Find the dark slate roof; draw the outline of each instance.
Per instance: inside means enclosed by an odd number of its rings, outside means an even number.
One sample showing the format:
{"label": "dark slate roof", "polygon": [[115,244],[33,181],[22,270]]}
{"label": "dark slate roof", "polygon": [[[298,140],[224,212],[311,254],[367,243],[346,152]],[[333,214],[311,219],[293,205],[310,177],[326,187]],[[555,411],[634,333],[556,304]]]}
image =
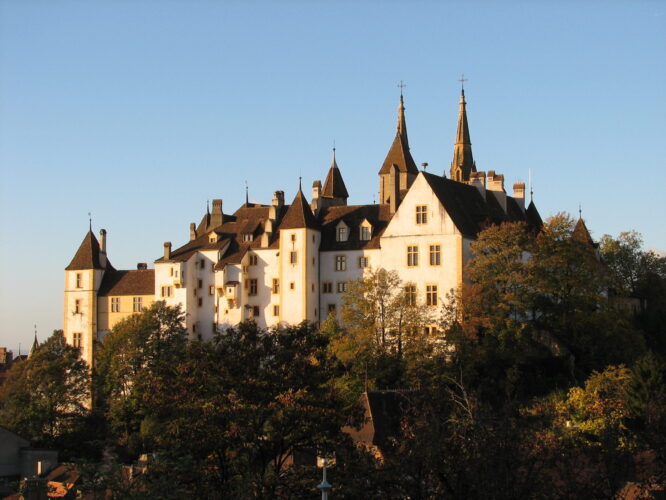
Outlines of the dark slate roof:
{"label": "dark slate roof", "polygon": [[309,205],[300,188],[299,189],[292,203],[289,207],[280,224],[279,228],[284,229],[307,228],[318,229],[318,225]]}
{"label": "dark slate roof", "polygon": [[[391,218],[390,205],[372,205],[340,206],[328,207],[322,210],[320,217],[322,236],[320,250],[325,251],[367,249],[380,248],[380,238]],[[349,227],[348,241],[342,242],[336,241],[336,228],[341,220]],[[360,240],[360,225],[366,218],[371,225],[371,239],[367,241]]]}
{"label": "dark slate roof", "polygon": [[575,240],[586,245],[595,246],[595,244],[582,218],[579,218],[575,226],[571,237]]}
{"label": "dark slate roof", "polygon": [[107,259],[106,267],[102,266],[100,259],[100,251],[99,242],[91,230],[85,236],[74,257],[70,263],[65,269],[70,270],[108,269],[113,269],[113,267]]}
{"label": "dark slate roof", "polygon": [[385,159],[379,172],[379,174],[389,174],[391,165],[396,165],[400,172],[409,172],[414,174],[418,174],[418,170],[409,150],[409,147],[404,142],[402,136],[398,133],[395,138]]}
{"label": "dark slate roof", "polygon": [[335,163],[330,168],[323,187],[322,194],[323,197],[334,198],[348,198],[349,196],[346,187],[339,169]]}
{"label": "dark slate roof", "polygon": [[526,210],[525,219],[528,225],[534,230],[538,231],[542,228],[543,222],[539,213],[533,201],[530,201],[530,203]]}
{"label": "dark slate roof", "polygon": [[150,295],[154,294],[155,278],[154,269],[148,270],[112,270],[105,272],[99,291],[99,296],[136,295]]}

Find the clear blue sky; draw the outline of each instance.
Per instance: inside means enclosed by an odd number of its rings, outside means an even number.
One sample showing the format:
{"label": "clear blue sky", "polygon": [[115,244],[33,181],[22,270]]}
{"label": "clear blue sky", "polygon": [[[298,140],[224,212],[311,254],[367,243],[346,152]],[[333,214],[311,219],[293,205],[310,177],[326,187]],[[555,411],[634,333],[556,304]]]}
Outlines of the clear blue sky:
{"label": "clear blue sky", "polygon": [[477,168],[504,173],[508,186],[533,174],[535,201],[544,217],[560,211],[577,212],[579,202],[594,237],[634,229],[643,234],[646,247],[666,251],[666,62],[666,4],[657,1],[399,2],[27,1],[1,0],[0,11],[0,346],[27,349],[36,322],[42,340],[62,324],[63,271],[86,233],[91,210],[94,230],[107,228],[109,257],[117,268],[134,268],[136,263],[160,257],[163,241],[186,242],[189,222],[200,220],[207,199],[222,197],[226,211],[233,212],[244,199],[244,180],[248,181],[251,201],[269,202],[273,191],[281,188],[291,200],[301,174],[308,197],[312,180],[323,178],[330,163],[332,142],[353,203],[371,203],[378,188],[377,172],[394,136],[399,81],[404,79],[407,122],[412,153],[418,165],[427,160],[431,172],[448,171],[457,119],[460,74],[465,73],[470,129]]}

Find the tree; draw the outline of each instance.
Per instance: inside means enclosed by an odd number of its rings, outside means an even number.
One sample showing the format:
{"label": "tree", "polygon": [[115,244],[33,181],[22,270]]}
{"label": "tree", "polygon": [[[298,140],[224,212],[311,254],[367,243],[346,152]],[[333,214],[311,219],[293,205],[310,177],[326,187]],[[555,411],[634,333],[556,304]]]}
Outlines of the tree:
{"label": "tree", "polygon": [[0,423],[20,435],[30,440],[33,446],[60,447],[66,451],[74,445],[76,433],[80,431],[89,412],[88,408],[90,397],[90,376],[89,367],[81,360],[79,349],[68,345],[61,330],[56,330],[48,339],[35,350],[27,360],[14,363],[7,375],[6,381],[0,388]]}
{"label": "tree", "polygon": [[169,307],[161,300],[139,314],[133,315],[116,324],[99,347],[97,361],[97,384],[98,392],[95,403],[97,410],[106,413],[111,432],[122,447],[126,448],[130,455],[136,455],[146,448],[142,434],[142,425],[150,416],[144,406],[143,401],[146,396],[146,381],[148,377],[161,374],[177,364],[184,351],[186,343],[186,332],[183,322],[183,317],[179,307]]}

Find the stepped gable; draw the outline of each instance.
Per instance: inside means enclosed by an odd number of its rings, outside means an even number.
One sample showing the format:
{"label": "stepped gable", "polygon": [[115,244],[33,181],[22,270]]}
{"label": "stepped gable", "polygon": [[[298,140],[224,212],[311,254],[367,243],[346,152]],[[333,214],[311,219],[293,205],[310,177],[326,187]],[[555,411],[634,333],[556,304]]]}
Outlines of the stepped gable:
{"label": "stepped gable", "polygon": [[106,266],[102,266],[100,259],[100,247],[97,239],[91,230],[89,230],[79,247],[74,257],[70,263],[65,269],[69,271],[74,270],[85,270],[96,269],[100,270],[107,269],[114,269],[108,259]]}
{"label": "stepped gable", "polygon": [[305,198],[299,185],[299,189],[292,203],[287,210],[280,224],[279,229],[293,229],[300,228],[319,229],[319,226],[310,208],[309,204]]}
{"label": "stepped gable", "polygon": [[[320,251],[368,249],[380,248],[380,239],[391,218],[389,205],[375,205],[340,206],[330,207],[322,211],[320,218],[322,237]],[[347,241],[336,241],[336,227],[341,220],[350,228]],[[360,239],[360,225],[366,219],[372,225],[371,239],[366,241]]]}
{"label": "stepped gable", "polygon": [[154,294],[155,286],[155,274],[153,269],[148,270],[112,270],[105,273],[100,288],[98,296],[140,295],[150,295]]}

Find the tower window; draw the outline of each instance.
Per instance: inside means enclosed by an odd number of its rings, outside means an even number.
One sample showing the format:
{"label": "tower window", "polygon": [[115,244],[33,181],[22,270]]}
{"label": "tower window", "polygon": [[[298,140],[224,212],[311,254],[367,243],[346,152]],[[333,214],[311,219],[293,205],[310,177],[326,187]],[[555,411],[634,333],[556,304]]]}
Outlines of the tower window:
{"label": "tower window", "polygon": [[250,279],[249,282],[249,290],[248,295],[257,295],[258,285],[257,279]]}
{"label": "tower window", "polygon": [[295,251],[291,251],[290,254],[290,263],[292,264],[296,264],[297,262],[297,252]]}
{"label": "tower window", "polygon": [[166,298],[171,297],[172,295],[172,287],[170,286],[162,286],[161,289],[161,297]]}
{"label": "tower window", "polygon": [[74,303],[74,314],[81,314],[81,299],[76,299]]}
{"label": "tower window", "polygon": [[250,266],[257,265],[258,261],[258,256],[255,254],[253,254],[249,256],[249,264]]}
{"label": "tower window", "polygon": [[407,247],[407,266],[411,267],[415,267],[419,265],[418,258],[418,246],[416,245],[412,245]]}
{"label": "tower window", "polygon": [[72,334],[72,346],[80,349],[82,346],[82,333],[78,332],[76,332]]}
{"label": "tower window", "polygon": [[273,308],[273,315],[275,316],[279,316],[279,305],[274,305]]}
{"label": "tower window", "polygon": [[279,293],[280,283],[279,279],[275,278],[273,278],[272,283],[272,292],[273,294],[277,294]]}
{"label": "tower window", "polygon": [[83,278],[82,273],[76,273],[76,288],[82,288],[83,286]]}
{"label": "tower window", "polygon": [[427,205],[417,205],[416,208],[416,224],[420,225],[428,223],[427,222]]}

